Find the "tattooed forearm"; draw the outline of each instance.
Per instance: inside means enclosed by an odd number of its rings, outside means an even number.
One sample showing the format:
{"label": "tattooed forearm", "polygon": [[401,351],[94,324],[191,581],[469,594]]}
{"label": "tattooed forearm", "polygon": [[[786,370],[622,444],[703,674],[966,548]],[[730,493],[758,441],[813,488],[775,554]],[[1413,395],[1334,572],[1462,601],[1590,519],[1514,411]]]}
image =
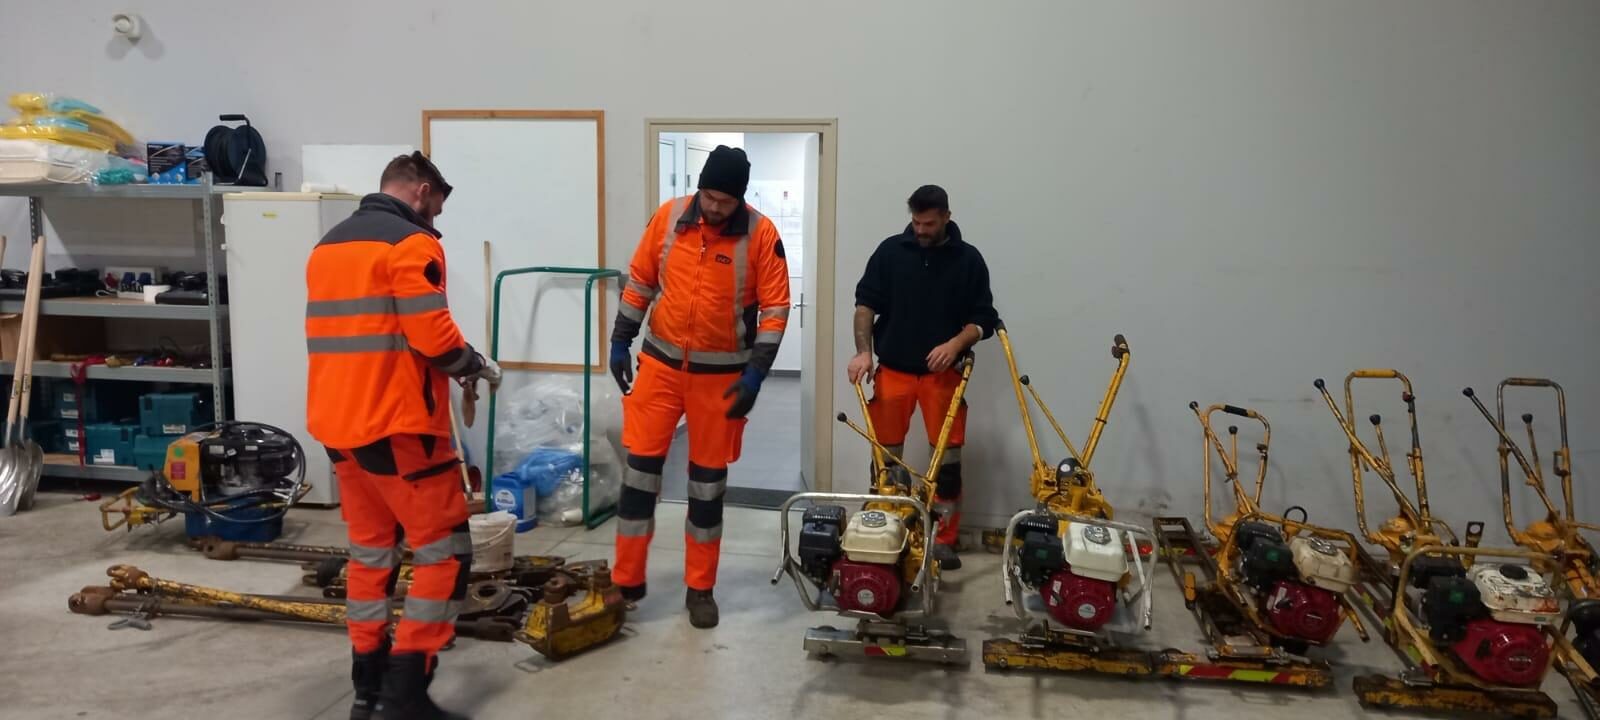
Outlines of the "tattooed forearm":
{"label": "tattooed forearm", "polygon": [[857,353],[870,353],[872,349],[872,329],[875,312],[870,308],[859,304],[855,309],[853,325],[855,349]]}

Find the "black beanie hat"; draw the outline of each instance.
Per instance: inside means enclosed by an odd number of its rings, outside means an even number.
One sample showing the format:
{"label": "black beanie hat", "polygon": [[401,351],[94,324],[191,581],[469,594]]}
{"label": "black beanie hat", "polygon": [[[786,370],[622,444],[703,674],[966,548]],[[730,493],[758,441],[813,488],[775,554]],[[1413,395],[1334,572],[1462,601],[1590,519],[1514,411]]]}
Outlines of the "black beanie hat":
{"label": "black beanie hat", "polygon": [[746,154],[742,149],[719,145],[710,154],[702,170],[697,188],[720,191],[739,198],[743,198],[749,181],[750,167]]}

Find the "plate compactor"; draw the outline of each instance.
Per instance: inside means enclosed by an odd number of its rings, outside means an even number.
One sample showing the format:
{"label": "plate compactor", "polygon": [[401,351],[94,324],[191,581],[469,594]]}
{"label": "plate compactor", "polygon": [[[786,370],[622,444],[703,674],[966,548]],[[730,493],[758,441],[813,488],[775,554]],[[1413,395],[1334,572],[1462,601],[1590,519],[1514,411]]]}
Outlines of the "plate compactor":
{"label": "plate compactor", "polygon": [[[1539,689],[1554,657],[1571,648],[1559,630],[1560,606],[1549,577],[1556,566],[1550,554],[1520,549],[1478,547],[1484,524],[1469,523],[1464,541],[1430,511],[1412,385],[1407,377],[1392,369],[1356,370],[1346,377],[1343,411],[1320,379],[1314,382],[1348,441],[1358,525],[1367,541],[1387,551],[1382,561],[1361,550],[1359,579],[1354,588],[1369,611],[1382,624],[1385,639],[1406,667],[1398,676],[1366,675],[1355,677],[1353,687],[1364,706],[1530,718],[1555,717],[1556,703]],[[1397,380],[1410,425],[1411,447],[1405,459],[1415,484],[1416,502],[1399,486],[1379,414],[1369,416],[1379,453],[1373,453],[1354,427],[1353,382],[1358,379]],[[1399,513],[1374,530],[1366,520],[1363,477],[1369,471],[1377,475],[1392,492]]]}
{"label": "plate compactor", "polygon": [[[984,665],[1000,669],[1018,668],[1141,676],[1176,675],[1205,661],[1180,653],[1151,653],[1119,647],[1118,635],[1146,633],[1151,624],[1150,586],[1156,564],[1141,557],[1140,539],[1153,548],[1155,539],[1147,527],[1113,520],[1113,509],[1096,484],[1090,465],[1132,356],[1122,335],[1115,336],[1111,355],[1118,362],[1081,453],[1077,450],[1026,375],[1019,374],[1012,344],[1003,323],[996,331],[1007,361],[1031,455],[1030,491],[1038,504],[1011,517],[1001,543],[1003,592],[1024,630],[1017,639],[993,638],[983,644]],[[1025,388],[1067,449],[1068,457],[1055,467],[1042,460]]]}
{"label": "plate compactor", "polygon": [[[1559,564],[1558,592],[1568,604],[1561,635],[1568,638],[1572,648],[1563,647],[1557,654],[1555,667],[1567,678],[1588,718],[1600,718],[1600,678],[1595,669],[1600,666],[1600,583],[1596,576],[1597,553],[1580,531],[1600,528],[1577,520],[1573,492],[1571,455],[1568,440],[1564,389],[1554,381],[1541,378],[1507,378],[1497,385],[1496,412],[1492,415],[1470,387],[1462,390],[1497,433],[1503,516],[1508,535],[1518,547],[1553,556]],[[1522,416],[1528,443],[1526,453],[1511,436],[1505,424],[1505,396],[1507,388],[1545,388],[1555,393],[1560,445],[1551,457],[1551,472],[1559,479],[1563,505],[1558,507],[1546,489],[1544,470],[1534,432],[1534,415],[1525,412]],[[1513,457],[1524,474],[1526,483],[1544,505],[1545,516],[1519,528],[1513,511],[1510,461]]]}
{"label": "plate compactor", "polygon": [[[941,568],[930,552],[940,519],[932,510],[937,477],[973,366],[971,353],[959,359],[961,378],[953,394],[925,473],[918,473],[877,440],[861,385],[853,385],[863,414],[864,430],[842,413],[837,417],[871,443],[873,457],[871,494],[803,493],[791,497],[780,508],[781,563],[771,582],[777,585],[785,574],[791,578],[805,606],[812,611],[829,611],[857,622],[854,629],[819,626],[806,631],[803,646],[808,653],[822,657],[857,655],[931,661],[950,664],[966,662],[967,642],[927,623],[934,617]],[[796,549],[791,551],[790,511],[798,504],[804,507]]]}
{"label": "plate compactor", "polygon": [[[1309,647],[1325,645],[1334,638],[1347,616],[1364,641],[1368,639],[1349,591],[1356,580],[1359,542],[1348,532],[1308,524],[1303,507],[1301,522],[1262,512],[1260,502],[1268,466],[1271,427],[1265,417],[1253,410],[1230,405],[1213,405],[1202,411],[1197,403],[1189,403],[1203,430],[1204,527],[1215,543],[1203,541],[1186,517],[1159,517],[1153,520],[1162,553],[1211,647],[1206,656],[1214,663],[1249,671],[1239,679],[1321,689],[1333,683],[1329,664],[1305,656]],[[1253,492],[1240,483],[1239,427],[1229,425],[1226,445],[1214,430],[1211,418],[1219,411],[1257,422],[1261,427]],[[1213,519],[1211,493],[1213,451],[1221,465],[1234,502],[1234,510],[1225,517]],[[1202,580],[1183,566],[1186,560],[1200,567]]]}

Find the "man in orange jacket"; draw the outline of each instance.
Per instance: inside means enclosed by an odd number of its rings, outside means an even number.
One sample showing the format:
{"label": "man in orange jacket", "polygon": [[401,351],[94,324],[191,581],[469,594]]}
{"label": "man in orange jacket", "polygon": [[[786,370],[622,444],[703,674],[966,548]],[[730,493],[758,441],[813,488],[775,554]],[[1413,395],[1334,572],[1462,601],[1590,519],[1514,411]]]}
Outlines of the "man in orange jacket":
{"label": "man in orange jacket", "polygon": [[[879,363],[869,410],[878,440],[901,455],[913,413],[920,409],[930,445],[937,438],[960,376],[956,361],[975,343],[993,334],[999,319],[993,305],[987,266],[978,250],[964,241],[959,228],[950,218],[948,194],[939,186],[929,185],[917,189],[907,201],[912,220],[902,233],[885,239],[871,256],[856,289],[854,336],[857,353],[846,367],[849,380],[856,384],[872,375],[872,356],[875,349]],[[959,569],[960,561],[956,551],[960,519],[959,502],[962,492],[961,449],[964,443],[966,403],[958,411],[936,483],[934,509],[940,520],[933,553],[943,569]]]}
{"label": "man in orange jacket", "polygon": [[[363,198],[355,214],[329,231],[312,252],[307,268],[306,332],[309,355],[308,430],[326,448],[340,483],[343,515],[348,525],[351,558],[347,568],[347,626],[352,643],[355,698],[350,717],[392,720],[461,718],[438,708],[427,695],[439,651],[453,636],[457,606],[465,598],[472,548],[452,440],[448,381],[500,383],[501,370],[466,343],[449,313],[445,290],[446,266],[439,233],[432,225],[451,189],[432,162],[419,152],[395,158],[383,171],[379,192]],[[399,531],[403,531],[413,570],[402,617],[389,638],[391,599],[400,563]]]}
{"label": "man in orange jacket", "polygon": [[[746,418],[775,359],[789,314],[788,270],[782,243],[774,223],[743,201],[751,169],[744,151],[719,145],[710,155],[702,171],[697,194],[664,203],[649,222],[633,258],[612,334],[609,366],[624,396],[623,444],[629,452],[618,512],[617,556],[613,576],[626,598],[635,603],[646,594],[646,563],[665,461],[679,418],[687,415],[689,454],[685,563],[686,603],[694,628],[711,628],[718,624],[718,610],[712,593],[718,565],[728,464],[738,459]],[[636,383],[630,347],[642,328],[645,334]]]}

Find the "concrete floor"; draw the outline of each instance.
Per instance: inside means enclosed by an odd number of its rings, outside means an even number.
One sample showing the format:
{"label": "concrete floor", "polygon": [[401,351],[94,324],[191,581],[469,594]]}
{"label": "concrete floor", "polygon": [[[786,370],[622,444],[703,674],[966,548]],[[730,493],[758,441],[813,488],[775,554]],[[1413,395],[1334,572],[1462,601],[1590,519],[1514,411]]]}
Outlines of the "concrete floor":
{"label": "concrete floor", "polygon": [[[808,659],[799,647],[804,628],[832,621],[832,616],[805,613],[791,586],[773,587],[777,516],[769,511],[729,509],[719,588],[723,624],[712,631],[692,630],[682,609],[682,505],[663,504],[651,567],[651,592],[618,642],[558,664],[545,661],[523,645],[465,641],[445,654],[433,694],[441,703],[477,718],[609,717],[705,720],[716,718],[1168,718],[1174,720],[1364,717],[1347,688],[1355,672],[1394,671],[1398,662],[1378,640],[1364,646],[1348,628],[1333,653],[1342,670],[1335,690],[1319,693],[985,671],[975,653],[983,639],[1015,630],[998,588],[996,556],[969,552],[965,569],[947,575],[943,607],[955,631],[975,648],[971,667],[952,669],[880,661]],[[103,583],[107,565],[133,563],[159,577],[262,593],[303,593],[298,566],[284,563],[206,560],[181,545],[182,526],[173,523],[132,533],[103,533],[94,505],[66,493],[41,492],[38,509],[0,522],[0,640],[0,718],[343,718],[350,700],[348,649],[341,631],[159,617],[150,631],[106,629],[111,618],[71,615],[65,598],[83,586]],[[541,527],[516,539],[519,553],[555,553],[579,559],[611,557],[611,531]],[[1154,635],[1146,647],[1197,646],[1195,626],[1163,569],[1157,598]],[[308,543],[342,543],[342,526],[336,511],[296,510],[283,539]],[[1568,717],[1582,717],[1563,681],[1553,673],[1545,686]]]}

